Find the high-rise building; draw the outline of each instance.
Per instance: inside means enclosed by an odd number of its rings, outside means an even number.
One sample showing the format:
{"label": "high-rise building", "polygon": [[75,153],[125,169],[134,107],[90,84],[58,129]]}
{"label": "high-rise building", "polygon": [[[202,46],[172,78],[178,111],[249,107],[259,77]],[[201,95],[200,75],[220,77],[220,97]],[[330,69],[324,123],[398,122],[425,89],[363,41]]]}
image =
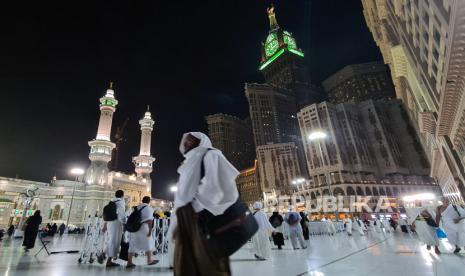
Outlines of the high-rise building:
{"label": "high-rise building", "polygon": [[257,162],[261,192],[269,192],[273,190],[278,191],[281,193],[290,194],[296,188],[292,185],[292,181],[298,178],[302,177],[298,160],[296,143],[291,142],[289,143],[278,143],[258,146],[256,150],[257,152]]}
{"label": "high-rise building", "polygon": [[409,1],[362,0],[366,22],[383,56],[384,62],[390,66],[392,79],[395,86],[397,98],[401,99],[425,150],[431,165],[431,174],[438,182],[445,196],[449,197],[454,202],[462,201],[465,194],[465,171],[463,170],[465,153],[465,117],[464,113],[465,99],[462,92],[465,87],[465,69],[463,56],[465,28],[465,1],[437,1],[433,0]]}
{"label": "high-rise building", "polygon": [[386,65],[380,62],[368,62],[370,63],[354,64],[348,65],[335,73],[322,82],[324,88],[328,94],[329,101],[336,104],[352,101],[357,102],[368,100],[390,99],[395,97],[394,88],[390,77]]}
{"label": "high-rise building", "polygon": [[[377,184],[396,176],[400,184],[402,178],[405,184],[412,177],[421,183],[432,184],[432,180],[428,178],[429,165],[415,133],[410,125],[409,119],[402,110],[402,104],[399,100],[379,101],[368,100],[360,103],[344,103],[335,105],[325,102],[308,106],[302,109],[298,114],[298,118],[306,155],[308,169],[311,175],[315,187],[334,185],[340,185],[332,188],[342,188],[342,194],[347,194],[347,188],[353,183],[364,183]],[[314,133],[325,133],[327,137],[316,137]]]}
{"label": "high-rise building", "polygon": [[112,87],[112,83],[110,83],[110,87],[106,92],[105,96],[100,99],[100,107],[101,113],[96,138],[88,143],[91,148],[89,156],[91,163],[86,172],[85,177],[85,183],[92,185],[108,185],[108,178],[107,176],[109,171],[108,167],[108,163],[111,159],[112,150],[115,148],[115,144],[110,141],[113,115],[116,109],[118,102],[114,96],[114,91]]}
{"label": "high-rise building", "polygon": [[221,114],[216,114],[207,116],[206,119],[208,126],[208,133],[214,147],[220,149],[228,160],[237,168],[241,170],[251,166],[255,159],[255,149],[253,141],[253,137],[252,128],[248,119],[243,120],[234,116],[219,113]]}
{"label": "high-rise building", "polygon": [[298,130],[296,116],[296,111],[295,98],[290,91],[273,85],[265,84],[257,84],[245,83],[245,91],[249,104],[249,110],[252,123],[254,139],[256,146],[264,145],[270,143],[281,143],[294,141],[298,134]]}
{"label": "high-rise building", "polygon": [[253,203],[262,199],[262,194],[260,186],[258,182],[258,173],[256,167],[256,160],[254,166],[241,171],[236,180],[238,190],[241,200],[248,205],[252,205]]}

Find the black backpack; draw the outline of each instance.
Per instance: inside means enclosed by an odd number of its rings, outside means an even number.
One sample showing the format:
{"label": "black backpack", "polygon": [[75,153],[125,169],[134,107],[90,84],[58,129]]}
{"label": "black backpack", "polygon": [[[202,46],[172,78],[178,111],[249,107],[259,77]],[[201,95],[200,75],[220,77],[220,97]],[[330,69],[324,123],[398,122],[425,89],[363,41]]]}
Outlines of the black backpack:
{"label": "black backpack", "polygon": [[130,232],[131,233],[137,232],[140,228],[142,224],[141,219],[141,211],[148,206],[144,206],[140,209],[137,208],[137,206],[133,206],[134,210],[130,215],[127,220],[126,225],[126,231]]}
{"label": "black backpack", "polygon": [[104,221],[113,221],[117,219],[118,218],[117,213],[117,207],[115,202],[114,201],[110,201],[103,209],[103,217]]}

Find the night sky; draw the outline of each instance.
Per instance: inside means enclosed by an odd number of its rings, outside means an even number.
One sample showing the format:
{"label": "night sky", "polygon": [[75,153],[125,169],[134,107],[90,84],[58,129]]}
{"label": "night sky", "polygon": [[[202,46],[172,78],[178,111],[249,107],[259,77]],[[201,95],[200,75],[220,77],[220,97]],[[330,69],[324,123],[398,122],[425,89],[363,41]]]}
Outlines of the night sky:
{"label": "night sky", "polygon": [[[18,1],[4,1],[0,7],[0,175],[47,182],[55,175],[60,179],[73,179],[68,173],[70,168],[77,165],[87,168],[89,148],[87,142],[95,137],[99,116],[98,99],[103,96],[110,80],[114,82],[115,95],[119,102],[113,123],[113,132],[127,117],[129,121],[119,163],[119,171],[134,172],[130,157],[138,154],[140,134],[138,122],[148,104],[156,122],[152,142],[152,155],[157,158],[152,175],[154,196],[161,197],[168,195],[168,185],[175,183],[177,176],[176,169],[182,159],[178,147],[182,133],[195,130],[206,131],[204,116],[219,112],[246,117],[249,110],[244,93],[244,82],[264,82],[258,71],[261,44],[268,34],[269,25],[265,10],[271,1],[247,0],[214,0],[183,3],[179,1],[95,1],[91,4],[80,1],[36,1],[29,3]],[[318,84],[328,76],[347,64],[381,60],[381,56],[365,24],[360,0],[282,0],[274,1],[278,24],[293,34],[299,47],[304,50],[313,82]]]}

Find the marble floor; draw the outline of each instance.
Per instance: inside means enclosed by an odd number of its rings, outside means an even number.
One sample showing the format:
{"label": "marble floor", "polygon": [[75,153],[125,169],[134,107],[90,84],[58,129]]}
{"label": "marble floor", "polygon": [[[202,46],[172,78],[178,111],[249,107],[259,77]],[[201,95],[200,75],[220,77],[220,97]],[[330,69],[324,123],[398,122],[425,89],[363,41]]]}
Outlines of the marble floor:
{"label": "marble floor", "polygon": [[[263,261],[254,260],[250,243],[231,257],[231,264],[233,275],[273,276],[278,275],[304,275],[317,276],[340,275],[348,276],[353,275],[391,275],[426,276],[430,275],[449,276],[456,276],[465,275],[465,254],[452,254],[452,248],[447,242],[443,242],[440,249],[443,253],[439,255],[427,250],[414,236],[399,232],[388,234],[370,233],[363,237],[356,235],[349,237],[344,233],[340,233],[333,236],[319,236],[311,237],[308,249],[293,251],[288,245],[282,250],[273,249],[271,260]],[[91,264],[78,264],[79,254],[54,254],[49,256],[43,251],[34,256],[39,248],[36,242],[36,248],[27,254],[22,251],[20,240],[5,240],[0,243],[0,276],[18,275],[23,276],[64,276],[145,275],[149,274],[162,275],[173,275],[167,267],[167,260],[164,255],[156,256],[161,261],[157,265],[149,267],[144,265],[144,258],[136,258],[136,264],[141,264],[131,271],[122,267],[107,269],[97,263]],[[51,251],[79,249],[82,241],[82,237],[72,235],[68,237],[55,238],[50,245]]]}

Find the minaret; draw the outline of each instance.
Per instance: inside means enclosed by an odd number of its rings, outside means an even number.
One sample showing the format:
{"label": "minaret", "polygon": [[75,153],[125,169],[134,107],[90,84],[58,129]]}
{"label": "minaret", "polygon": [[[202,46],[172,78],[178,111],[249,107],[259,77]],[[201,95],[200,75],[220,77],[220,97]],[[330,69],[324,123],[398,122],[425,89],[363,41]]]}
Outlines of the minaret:
{"label": "minaret", "polygon": [[110,141],[113,115],[116,109],[117,101],[114,96],[113,83],[110,81],[110,86],[105,95],[100,100],[100,108],[101,112],[96,139],[88,142],[90,149],[89,159],[92,161],[86,172],[85,178],[85,182],[90,185],[106,185],[108,182],[108,163],[111,159],[111,154],[115,144]]}
{"label": "minaret", "polygon": [[138,176],[138,177],[142,177],[145,179],[150,180],[150,173],[153,171],[152,164],[155,158],[151,156],[151,134],[155,122],[152,118],[148,107],[143,118],[139,122],[141,129],[141,138],[140,151],[139,155],[133,158],[133,162],[135,165],[135,170]]}

